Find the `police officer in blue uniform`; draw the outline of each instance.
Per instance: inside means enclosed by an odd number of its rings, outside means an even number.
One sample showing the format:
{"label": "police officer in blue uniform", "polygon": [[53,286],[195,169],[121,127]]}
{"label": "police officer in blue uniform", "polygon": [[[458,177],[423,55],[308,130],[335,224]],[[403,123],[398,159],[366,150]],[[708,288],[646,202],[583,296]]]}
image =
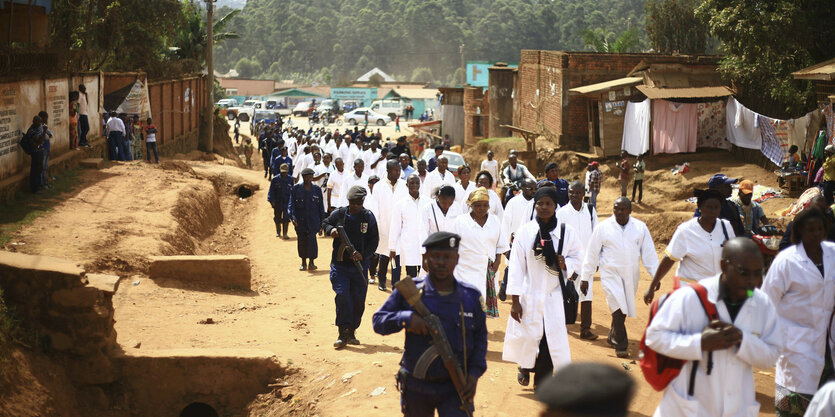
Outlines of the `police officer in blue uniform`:
{"label": "police officer in blue uniform", "polygon": [[276,227],[276,237],[281,237],[283,232],[283,239],[288,239],[287,234],[290,220],[289,209],[290,198],[293,185],[293,179],[289,174],[289,165],[285,163],[280,166],[280,174],[273,177],[268,193],[267,198],[274,211],[274,220]]}
{"label": "police officer in blue uniform", "polygon": [[[336,315],[335,323],[339,330],[338,338],[334,343],[335,348],[340,349],[348,344],[359,345],[355,332],[360,325],[365,306],[367,290],[369,261],[377,249],[379,238],[377,223],[371,211],[362,206],[367,193],[363,186],[353,186],[347,193],[348,206],[335,209],[323,222],[324,232],[334,238],[330,278],[335,295]],[[354,252],[344,251],[340,254],[341,239],[337,227],[343,226],[350,244],[354,248]],[[360,264],[363,272],[358,271],[355,261]]]}
{"label": "police officer in blue uniform", "polygon": [[[292,186],[288,211],[297,235],[297,242],[298,254],[302,261],[300,270],[317,270],[314,260],[318,257],[318,249],[316,234],[320,229],[325,215],[323,194],[320,187],[312,182],[314,171],[308,167],[301,171],[302,182]],[[309,258],[309,265],[305,262]]]}
{"label": "police officer in blue uniform", "polygon": [[569,184],[567,180],[559,178],[559,169],[557,164],[553,162],[549,162],[545,167],[546,178],[541,180],[537,184],[537,189],[541,188],[544,184],[549,182],[555,185],[557,192],[557,200],[554,202],[560,207],[562,207],[569,203],[569,196],[568,192]]}
{"label": "police officer in blue uniform", "polygon": [[[452,274],[458,261],[459,236],[448,232],[436,232],[429,236],[423,244],[426,250],[423,256],[423,266],[429,275],[413,280],[422,293],[422,301],[431,312],[439,318],[452,348],[467,378],[463,395],[471,411],[478,379],[486,370],[487,335],[486,318],[482,305],[480,292],[474,287],[456,280]],[[427,353],[433,356],[432,341],[426,323],[411,307],[398,290],[394,289],[386,302],[373,316],[374,331],[385,336],[406,329],[405,346],[397,379],[401,394],[401,408],[406,417],[432,417],[436,409],[439,417],[456,416],[466,416],[460,399],[440,358],[424,357]]]}

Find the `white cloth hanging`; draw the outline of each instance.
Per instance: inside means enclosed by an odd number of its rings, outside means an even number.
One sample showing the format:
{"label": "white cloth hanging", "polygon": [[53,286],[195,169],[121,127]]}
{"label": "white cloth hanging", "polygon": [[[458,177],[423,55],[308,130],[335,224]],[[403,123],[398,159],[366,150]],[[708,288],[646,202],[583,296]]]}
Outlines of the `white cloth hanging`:
{"label": "white cloth hanging", "polygon": [[726,109],[726,114],[727,120],[726,127],[728,140],[735,145],[740,147],[759,150],[762,149],[762,138],[758,128],[756,113],[747,108],[737,101],[734,97],[729,97]]}
{"label": "white cloth hanging", "polygon": [[651,112],[650,99],[647,99],[642,102],[627,102],[626,110],[624,118],[624,123],[622,145],[622,150],[632,155],[640,155],[645,153],[649,150],[650,142],[650,128]]}

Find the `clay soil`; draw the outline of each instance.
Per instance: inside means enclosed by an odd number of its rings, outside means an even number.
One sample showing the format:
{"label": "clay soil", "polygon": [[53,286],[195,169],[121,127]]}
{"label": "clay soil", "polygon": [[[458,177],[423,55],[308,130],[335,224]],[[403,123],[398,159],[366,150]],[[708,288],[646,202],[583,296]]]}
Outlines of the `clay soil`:
{"label": "clay soil", "polygon": [[[402,350],[403,334],[381,337],[371,330],[370,317],[389,295],[369,286],[365,316],[357,334],[362,345],[335,352],[331,345],[335,337],[333,295],[327,273],[332,239],[319,237],[319,271],[300,272],[292,230],[290,241],[275,237],[272,210],[266,200],[267,182],[258,168],[247,170],[210,161],[169,161],[159,166],[140,163],[114,164],[100,171],[86,171],[78,178],[84,185],[51,212],[13,236],[14,249],[28,253],[48,254],[79,261],[94,271],[117,273],[124,277],[114,299],[118,340],[125,351],[185,348],[267,349],[296,372],[253,402],[246,414],[254,416],[310,415],[329,416],[399,416],[399,397],[393,382]],[[721,171],[731,176],[743,176],[766,186],[777,186],[772,174],[761,168],[736,162],[727,153],[711,152],[705,154],[648,158],[643,205],[636,205],[634,215],[648,223],[660,254],[677,224],[692,216],[693,205],[684,201],[696,186],[703,186],[711,174]],[[245,254],[252,260],[253,290],[186,285],[171,281],[152,281],[145,276],[148,255],[173,254]],[[535,415],[540,408],[531,389],[517,385],[515,365],[500,360],[510,303],[500,303],[501,318],[489,320],[488,370],[480,382],[475,404],[478,416]],[[569,326],[572,360],[605,362],[628,370],[639,384],[631,409],[631,416],[651,416],[661,396],[644,382],[637,365],[637,343],[646,324],[647,307],[640,303],[637,318],[627,320],[631,360],[617,359],[603,337],[592,343],[578,339],[578,325]],[[762,404],[762,415],[773,415],[773,368],[755,371],[758,401]],[[611,215],[611,205],[619,190],[610,162],[602,164],[606,179],[599,200],[601,218]],[[604,336],[609,330],[610,315],[597,281],[593,331]],[[582,174],[582,166],[573,155],[548,149],[549,157],[562,161],[568,178]],[[232,194],[237,184],[260,184],[261,190],[243,201]],[[670,167],[685,160],[691,162],[691,173],[672,177]],[[767,215],[790,204],[790,199],[777,199],[764,203]],[[643,271],[639,290],[644,291],[651,278]],[[667,278],[663,291],[672,286]]]}

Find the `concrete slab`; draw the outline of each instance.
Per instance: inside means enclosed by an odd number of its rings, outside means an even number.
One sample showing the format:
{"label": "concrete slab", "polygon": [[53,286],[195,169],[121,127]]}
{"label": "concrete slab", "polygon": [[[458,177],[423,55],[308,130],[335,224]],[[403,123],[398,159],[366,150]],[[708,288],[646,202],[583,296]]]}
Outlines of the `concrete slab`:
{"label": "concrete slab", "polygon": [[104,159],[100,158],[88,158],[82,160],[79,162],[80,166],[84,168],[95,169],[101,169],[104,165]]}
{"label": "concrete slab", "polygon": [[27,279],[39,279],[48,280],[55,279],[66,280],[72,286],[80,286],[86,283],[84,276],[85,272],[79,265],[74,262],[59,258],[37,255],[29,255],[20,253],[4,251],[0,251],[0,284],[5,279],[12,280],[26,275]]}
{"label": "concrete slab", "polygon": [[151,257],[151,263],[148,274],[151,279],[169,279],[187,282],[194,282],[223,287],[236,287],[249,290],[251,286],[251,268],[249,258],[243,255],[209,255],[205,256],[159,256]]}
{"label": "concrete slab", "polygon": [[120,280],[120,277],[115,275],[99,274],[87,274],[86,277],[88,281],[88,286],[93,287],[101,291],[112,295],[117,291]]}

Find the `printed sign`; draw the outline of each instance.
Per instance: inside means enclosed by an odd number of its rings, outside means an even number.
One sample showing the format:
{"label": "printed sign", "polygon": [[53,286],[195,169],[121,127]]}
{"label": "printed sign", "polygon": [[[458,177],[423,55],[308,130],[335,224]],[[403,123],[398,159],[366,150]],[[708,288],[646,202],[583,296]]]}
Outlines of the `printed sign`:
{"label": "printed sign", "polygon": [[[488,88],[489,74],[488,68],[494,65],[496,62],[488,61],[467,61],[466,69],[467,73],[466,82],[469,86]],[[508,67],[516,68],[518,64],[514,63],[512,64],[508,64]]]}
{"label": "printed sign", "polygon": [[378,93],[377,88],[331,88],[330,98],[341,100],[355,100],[360,101],[364,104],[370,104],[372,101],[377,99],[377,95]]}
{"label": "printed sign", "polygon": [[0,156],[16,152],[20,149],[18,143],[23,133],[20,128],[19,118],[17,113],[18,91],[16,87],[8,84],[0,93]]}

